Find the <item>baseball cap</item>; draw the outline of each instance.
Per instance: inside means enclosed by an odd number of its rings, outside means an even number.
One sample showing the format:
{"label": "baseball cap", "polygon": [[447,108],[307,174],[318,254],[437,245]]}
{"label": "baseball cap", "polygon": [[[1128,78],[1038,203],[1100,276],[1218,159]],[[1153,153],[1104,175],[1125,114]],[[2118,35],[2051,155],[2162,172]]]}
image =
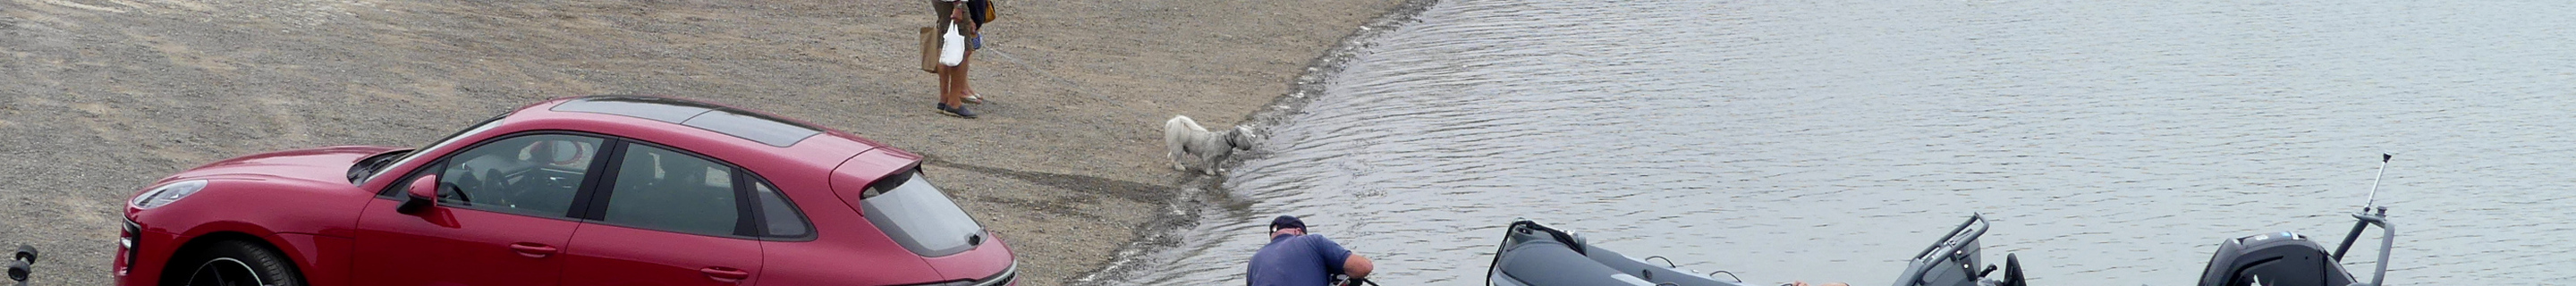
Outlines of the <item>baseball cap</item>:
{"label": "baseball cap", "polygon": [[1288,215],[1283,215],[1275,218],[1269,226],[1271,230],[1275,230],[1289,228],[1303,228],[1307,227],[1306,224],[1296,217]]}

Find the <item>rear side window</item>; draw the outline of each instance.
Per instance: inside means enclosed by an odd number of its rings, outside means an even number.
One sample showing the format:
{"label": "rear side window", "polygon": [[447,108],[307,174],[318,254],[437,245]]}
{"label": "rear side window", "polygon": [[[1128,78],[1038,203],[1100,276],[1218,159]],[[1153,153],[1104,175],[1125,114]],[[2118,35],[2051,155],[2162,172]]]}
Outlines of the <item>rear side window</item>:
{"label": "rear side window", "polygon": [[793,204],[785,200],[784,196],[768,184],[764,183],[754,183],[753,194],[759,199],[760,213],[765,222],[763,223],[765,236],[772,237],[785,237],[790,238],[807,236],[811,231],[801,213],[795,208]]}
{"label": "rear side window", "polygon": [[734,168],[698,157],[642,144],[629,144],[623,156],[607,200],[602,221],[613,224],[666,231],[721,236],[730,236],[748,232],[737,196]]}

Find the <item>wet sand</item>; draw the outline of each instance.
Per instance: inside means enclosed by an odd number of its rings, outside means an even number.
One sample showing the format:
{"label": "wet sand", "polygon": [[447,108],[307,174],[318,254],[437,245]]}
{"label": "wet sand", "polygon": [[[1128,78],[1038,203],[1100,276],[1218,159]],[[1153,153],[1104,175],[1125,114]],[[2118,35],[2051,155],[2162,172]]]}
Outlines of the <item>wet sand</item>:
{"label": "wet sand", "polygon": [[915,28],[930,23],[927,4],[919,1],[544,1],[330,1],[0,0],[0,159],[0,229],[0,244],[33,244],[46,251],[33,285],[105,285],[123,198],[155,178],[222,158],[267,151],[330,145],[419,146],[484,117],[545,98],[599,94],[656,94],[705,100],[761,110],[845,130],[929,156],[932,175],[1019,252],[1027,285],[1097,284],[1079,281],[1168,219],[1175,194],[1199,177],[1171,169],[1161,154],[1160,121],[1178,113],[1214,126],[1231,126],[1290,90],[1307,65],[1363,22],[1398,5],[1392,0],[1238,1],[1002,1],[1003,19],[987,28],[991,51],[977,55],[975,87],[994,102],[973,107],[983,119],[941,117],[930,109],[936,88],[931,75],[918,71]]}

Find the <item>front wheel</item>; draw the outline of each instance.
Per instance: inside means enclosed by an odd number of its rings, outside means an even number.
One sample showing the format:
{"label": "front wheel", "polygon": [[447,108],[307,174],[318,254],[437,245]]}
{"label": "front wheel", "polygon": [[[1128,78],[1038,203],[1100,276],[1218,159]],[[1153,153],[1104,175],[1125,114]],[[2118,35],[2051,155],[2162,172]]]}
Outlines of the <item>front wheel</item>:
{"label": "front wheel", "polygon": [[177,269],[185,269],[172,274],[180,275],[177,282],[193,286],[299,286],[304,285],[287,259],[276,252],[258,244],[235,240],[229,240],[215,243],[203,249],[181,264],[172,265]]}

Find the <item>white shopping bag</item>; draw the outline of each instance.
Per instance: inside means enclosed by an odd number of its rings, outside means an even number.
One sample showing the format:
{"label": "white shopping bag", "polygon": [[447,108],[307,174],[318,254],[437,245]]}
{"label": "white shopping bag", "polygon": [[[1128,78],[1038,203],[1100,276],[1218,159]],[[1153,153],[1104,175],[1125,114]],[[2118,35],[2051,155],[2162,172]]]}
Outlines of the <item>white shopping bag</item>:
{"label": "white shopping bag", "polygon": [[966,47],[965,38],[957,32],[958,28],[954,23],[948,24],[948,31],[943,36],[944,41],[941,47],[941,52],[939,58],[940,64],[948,66],[957,66],[962,63]]}

